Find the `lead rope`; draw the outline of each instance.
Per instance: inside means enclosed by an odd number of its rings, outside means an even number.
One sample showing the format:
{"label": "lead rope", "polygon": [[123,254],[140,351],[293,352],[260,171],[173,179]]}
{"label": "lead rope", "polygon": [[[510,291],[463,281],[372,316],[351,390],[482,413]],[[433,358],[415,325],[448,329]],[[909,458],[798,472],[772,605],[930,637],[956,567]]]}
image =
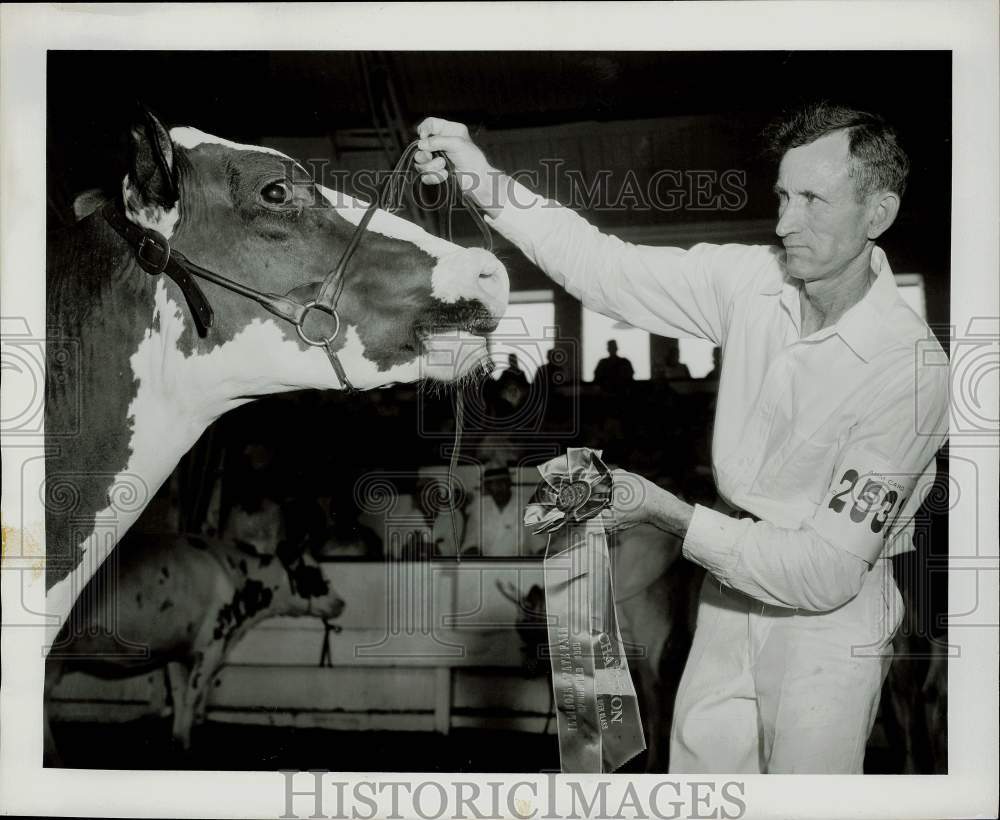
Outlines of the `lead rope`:
{"label": "lead rope", "polygon": [[342,631],[342,627],[330,621],[325,616],[321,619],[324,627],[324,633],[318,666],[322,668],[332,668],[332,650],[330,642],[330,636],[332,632],[338,634]]}
{"label": "lead rope", "polygon": [[[391,213],[401,209],[418,143],[414,140],[406,148],[382,187],[367,208],[337,266],[323,283],[314,304],[329,310],[336,320],[335,332],[325,340],[324,347],[339,379],[349,390],[353,390],[339,357],[333,349],[333,343],[339,333],[340,323],[336,310],[344,287],[347,267],[368,225],[379,207]],[[460,559],[461,546],[457,518],[460,513],[456,500],[458,495],[455,474],[459,460],[464,421],[464,398],[461,384],[455,384],[455,437],[448,469],[448,497],[453,538],[456,546],[456,556]],[[457,203],[465,208],[482,235],[485,250],[493,252],[492,235],[480,212],[461,190],[457,183],[454,189],[448,188],[449,197],[446,226],[447,240],[453,243],[452,216]],[[438,153],[443,157],[449,180],[457,175],[453,164],[446,154]]]}
{"label": "lead rope", "polygon": [[[457,468],[464,424],[464,394],[460,381],[455,388],[455,436],[448,470],[449,500],[453,537],[456,547],[456,561],[461,562],[461,545],[458,529],[458,516],[462,513],[458,508],[455,472]],[[460,184],[455,183],[455,196],[451,196],[447,212],[446,234],[449,242],[453,242],[453,225],[452,220],[456,198],[470,215],[478,228],[484,240],[484,248],[489,252],[493,251],[492,235],[477,207],[467,199],[461,189]],[[439,153],[443,157],[448,177],[457,177],[453,163],[445,153]]]}
{"label": "lead rope", "polygon": [[456,549],[456,560],[460,562],[462,545],[459,534],[458,517],[461,513],[457,503],[458,495],[455,474],[458,464],[464,421],[464,394],[460,385],[456,385],[455,402],[455,432],[453,446],[448,468],[448,480],[449,494],[448,499],[453,537]]}
{"label": "lead rope", "polygon": [[[306,309],[297,323],[300,337],[309,344],[317,344],[302,333],[302,324],[309,309],[316,307],[332,316],[335,324],[333,332],[321,341],[337,377],[347,390],[353,392],[355,388],[350,382],[333,344],[340,332],[340,321],[337,307],[344,288],[348,265],[375,213],[380,207],[390,213],[401,210],[418,144],[416,140],[408,145],[387,178],[366,209],[336,267],[325,279],[315,300],[307,304]],[[443,155],[448,176],[445,182],[448,187],[449,198],[447,216],[448,242],[452,241],[452,213],[457,201],[465,208],[481,233],[487,251],[492,251],[492,235],[482,216],[474,205],[456,185],[457,196],[452,194],[448,180],[457,175],[454,166],[447,155]]]}

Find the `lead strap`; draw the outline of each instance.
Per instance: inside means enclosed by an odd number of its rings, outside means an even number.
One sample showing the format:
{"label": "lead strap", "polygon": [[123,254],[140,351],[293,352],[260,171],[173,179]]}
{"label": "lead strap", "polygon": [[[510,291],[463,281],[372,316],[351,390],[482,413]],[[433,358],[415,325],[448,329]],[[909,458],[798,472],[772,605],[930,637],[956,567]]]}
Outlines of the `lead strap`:
{"label": "lead strap", "polygon": [[354,392],[357,390],[350,381],[346,373],[346,371],[337,353],[333,348],[333,337],[327,341],[324,347],[336,376],[343,388],[350,392]]}

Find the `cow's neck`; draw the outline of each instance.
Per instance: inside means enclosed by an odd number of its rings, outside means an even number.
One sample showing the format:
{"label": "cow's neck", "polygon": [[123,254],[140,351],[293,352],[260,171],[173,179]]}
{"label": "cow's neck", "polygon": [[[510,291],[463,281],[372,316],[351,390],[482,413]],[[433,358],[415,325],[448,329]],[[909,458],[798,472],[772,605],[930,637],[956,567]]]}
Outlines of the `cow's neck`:
{"label": "cow's neck", "polygon": [[[71,494],[76,501],[70,509],[50,502],[46,510],[47,549],[48,611],[60,619],[52,624],[52,639],[78,595],[183,456],[210,423],[226,411],[262,395],[306,387],[336,387],[329,363],[321,350],[305,350],[293,339],[295,331],[264,313],[241,324],[223,321],[204,339],[199,339],[180,290],[163,276],[150,276],[137,267],[132,252],[97,215],[77,227],[73,237],[50,257],[49,317],[77,353],[67,385],[49,379],[46,424],[54,446],[46,461],[48,493],[54,499]],[[219,311],[229,296],[211,285],[204,289]]]}

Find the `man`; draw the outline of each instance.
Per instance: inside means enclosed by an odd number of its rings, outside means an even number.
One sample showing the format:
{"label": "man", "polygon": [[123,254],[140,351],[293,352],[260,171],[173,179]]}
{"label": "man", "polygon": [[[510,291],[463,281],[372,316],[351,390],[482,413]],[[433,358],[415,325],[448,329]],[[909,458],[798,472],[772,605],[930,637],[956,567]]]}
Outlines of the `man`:
{"label": "man", "polygon": [[513,409],[519,408],[530,391],[529,382],[524,372],[520,367],[516,354],[508,354],[508,364],[497,380],[497,391],[500,398]]}
{"label": "man", "polygon": [[923,366],[917,345],[935,345],[926,326],[902,301],[885,255],[875,242],[894,223],[909,167],[892,128],[873,114],[817,103],[775,124],[768,137],[779,161],[777,234],[785,248],[698,245],[689,250],[635,246],[602,234],[574,213],[544,200],[493,171],[462,126],[431,118],[420,125],[419,167],[427,183],[442,179],[444,162],[429,152],[443,150],[462,173],[463,190],[487,211],[495,227],[589,308],[660,335],[701,337],[720,347],[725,365],[720,378],[713,444],[713,469],[719,494],[731,514],[689,504],[633,474],[616,471],[616,511],[622,527],[645,521],[683,538],[683,554],[706,569],[693,645],[677,698],[671,737],[671,771],[860,773],[902,607],[884,547],[897,548],[900,511],[945,438],[947,427],[947,368]]}
{"label": "man", "polygon": [[653,379],[667,381],[690,380],[691,376],[689,369],[679,358],[679,346],[677,340],[668,340],[669,342],[663,355],[657,362],[653,370]]}
{"label": "man", "polygon": [[513,490],[509,469],[504,465],[495,463],[486,465],[483,475],[482,495],[472,499],[461,552],[461,556],[512,557],[518,555],[521,531],[521,511],[513,501]]}
{"label": "man", "polygon": [[594,371],[594,383],[606,392],[613,395],[621,393],[633,382],[634,372],[631,362],[626,358],[618,356],[618,346],[616,340],[612,339],[607,341],[607,348],[608,356],[599,361]]}

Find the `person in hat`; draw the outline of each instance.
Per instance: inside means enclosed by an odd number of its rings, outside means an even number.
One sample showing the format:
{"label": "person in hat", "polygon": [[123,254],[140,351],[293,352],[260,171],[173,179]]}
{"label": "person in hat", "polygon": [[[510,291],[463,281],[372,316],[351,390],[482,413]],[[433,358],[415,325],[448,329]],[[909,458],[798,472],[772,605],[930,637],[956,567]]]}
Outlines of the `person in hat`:
{"label": "person in hat", "polygon": [[513,501],[513,488],[509,468],[497,462],[486,464],[483,475],[482,493],[472,499],[461,552],[461,556],[510,557],[518,555],[521,531],[521,510]]}
{"label": "person in hat", "polygon": [[618,345],[616,339],[609,339],[606,346],[608,356],[599,360],[595,368],[593,380],[595,385],[610,395],[617,395],[627,390],[634,380],[634,369],[629,359],[618,355]]}

